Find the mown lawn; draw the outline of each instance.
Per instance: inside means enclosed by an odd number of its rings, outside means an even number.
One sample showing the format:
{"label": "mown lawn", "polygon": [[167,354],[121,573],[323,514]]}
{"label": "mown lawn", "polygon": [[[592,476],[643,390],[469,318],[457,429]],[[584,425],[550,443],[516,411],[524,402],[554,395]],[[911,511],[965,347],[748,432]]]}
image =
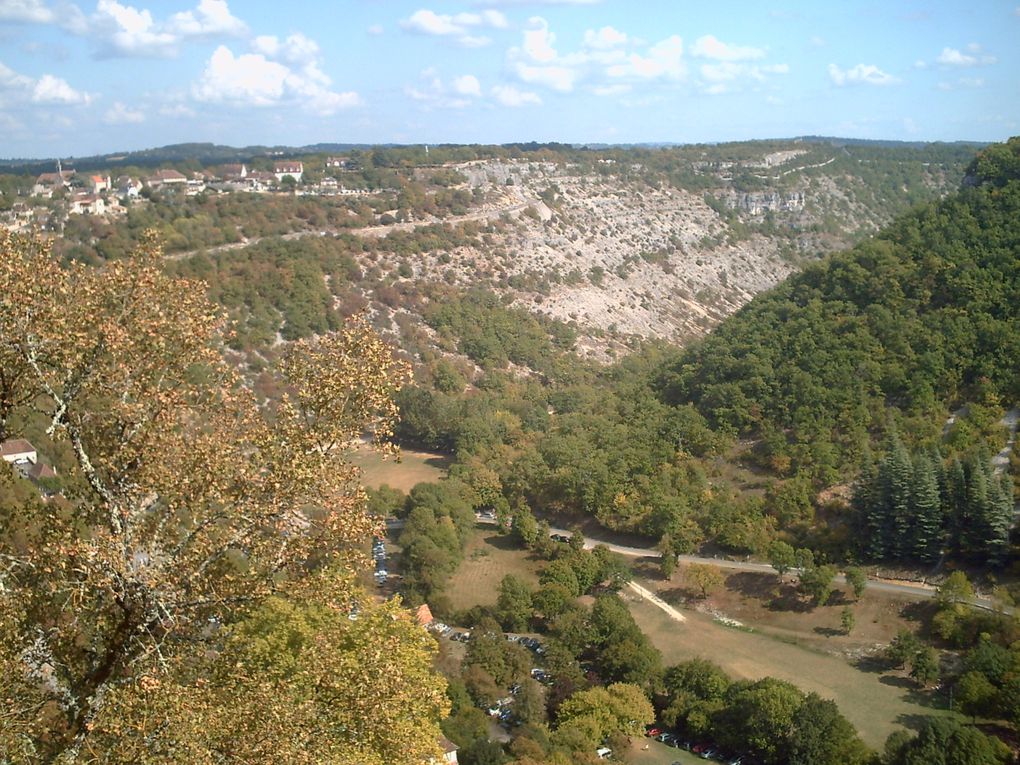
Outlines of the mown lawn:
{"label": "mown lawn", "polygon": [[468,544],[463,561],[451,579],[446,591],[454,608],[460,610],[476,605],[492,605],[496,603],[499,583],[506,574],[513,574],[524,580],[533,588],[538,587],[538,569],[542,563],[529,552],[519,548],[508,538],[499,534],[493,527],[481,527],[478,533]]}

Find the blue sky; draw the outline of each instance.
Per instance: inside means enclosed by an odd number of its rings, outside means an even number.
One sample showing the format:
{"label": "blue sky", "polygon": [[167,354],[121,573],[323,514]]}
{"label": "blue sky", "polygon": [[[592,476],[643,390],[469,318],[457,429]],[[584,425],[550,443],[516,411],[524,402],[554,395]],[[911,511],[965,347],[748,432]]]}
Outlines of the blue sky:
{"label": "blue sky", "polygon": [[233,145],[331,142],[402,143],[546,141],[583,142],[701,142],[816,134],[908,140],[999,140],[1020,133],[1020,0],[932,0],[928,2],[608,0],[491,0],[486,1],[319,0],[0,0],[0,157],[79,156],[189,141],[211,141]]}

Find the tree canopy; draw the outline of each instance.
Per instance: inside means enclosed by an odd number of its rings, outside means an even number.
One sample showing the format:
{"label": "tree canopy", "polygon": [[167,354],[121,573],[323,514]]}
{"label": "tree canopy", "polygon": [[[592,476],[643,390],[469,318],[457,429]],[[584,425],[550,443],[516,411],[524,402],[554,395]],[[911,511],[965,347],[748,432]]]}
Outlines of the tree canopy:
{"label": "tree canopy", "polygon": [[[0,231],[0,360],[18,370],[16,385],[27,391],[9,422],[40,421],[52,442],[68,447],[67,492],[47,503],[30,501],[0,513],[0,690],[9,705],[0,734],[0,748],[15,762],[70,762],[101,750],[107,762],[249,761],[267,758],[309,763],[325,751],[337,762],[416,762],[435,748],[436,720],[445,708],[441,683],[429,667],[432,642],[397,606],[368,607],[354,580],[374,525],[348,451],[367,431],[384,440],[396,412],[392,396],[408,377],[406,367],[381,340],[355,319],[332,334],[290,345],[276,369],[286,391],[271,409],[260,408],[221,358],[225,326],[201,285],[165,275],[153,238],[132,257],[98,268],[58,264],[41,243]],[[357,716],[384,721],[397,709],[372,685],[384,677],[401,684],[409,720],[402,745],[366,734]],[[246,736],[227,748],[222,726],[236,724]],[[279,710],[263,719],[243,712],[244,704]],[[328,729],[329,740],[309,743]]]}

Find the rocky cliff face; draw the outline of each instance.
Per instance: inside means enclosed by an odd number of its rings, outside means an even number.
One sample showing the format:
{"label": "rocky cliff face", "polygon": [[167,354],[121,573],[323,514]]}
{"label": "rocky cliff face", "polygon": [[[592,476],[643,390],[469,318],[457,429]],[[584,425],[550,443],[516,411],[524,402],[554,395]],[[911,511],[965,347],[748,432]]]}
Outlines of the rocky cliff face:
{"label": "rocky cliff face", "polygon": [[[758,293],[775,285],[795,269],[827,252],[845,247],[888,221],[891,214],[868,184],[831,158],[793,148],[738,161],[695,162],[696,188],[685,188],[637,162],[603,161],[586,166],[517,160],[469,162],[456,166],[470,188],[484,190],[487,201],[470,219],[481,222],[503,220],[502,231],[485,233],[482,246],[427,254],[415,261],[415,279],[436,279],[466,288],[481,284],[502,294],[512,303],[578,326],[581,351],[607,359],[610,352],[625,352],[629,336],[665,338],[680,343],[703,334]],[[736,188],[742,176],[761,188],[752,191]],[[932,174],[930,194],[940,194],[939,176]]]}
{"label": "rocky cliff face", "polygon": [[753,216],[760,216],[767,212],[799,212],[805,208],[805,192],[782,193],[778,192],[744,193],[731,192],[724,197],[727,206]]}

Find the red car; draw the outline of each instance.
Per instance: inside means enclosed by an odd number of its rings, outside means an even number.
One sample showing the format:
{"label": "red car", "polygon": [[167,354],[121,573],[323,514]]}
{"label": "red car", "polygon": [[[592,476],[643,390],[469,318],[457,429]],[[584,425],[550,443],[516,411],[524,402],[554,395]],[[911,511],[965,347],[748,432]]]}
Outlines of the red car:
{"label": "red car", "polygon": [[646,736],[651,737],[655,737],[661,734],[662,730],[659,728],[654,726],[646,728]]}

